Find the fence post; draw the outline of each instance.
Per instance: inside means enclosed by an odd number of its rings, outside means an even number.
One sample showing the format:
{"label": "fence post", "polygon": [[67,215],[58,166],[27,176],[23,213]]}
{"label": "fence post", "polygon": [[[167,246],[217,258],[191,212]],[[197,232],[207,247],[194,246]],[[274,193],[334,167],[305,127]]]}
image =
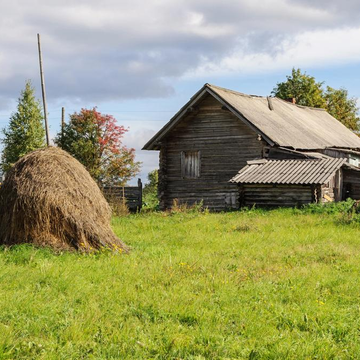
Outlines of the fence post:
{"label": "fence post", "polygon": [[139,210],[141,210],[142,206],[142,183],[141,178],[138,178],[139,195]]}

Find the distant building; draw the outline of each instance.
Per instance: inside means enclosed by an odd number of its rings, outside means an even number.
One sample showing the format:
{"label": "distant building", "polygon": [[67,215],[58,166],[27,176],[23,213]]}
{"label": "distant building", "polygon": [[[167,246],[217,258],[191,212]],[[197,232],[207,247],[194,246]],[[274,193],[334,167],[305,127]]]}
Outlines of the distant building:
{"label": "distant building", "polygon": [[203,201],[204,206],[217,211],[255,205],[264,206],[292,206],[315,202],[339,201],[349,197],[360,200],[360,138],[324,110],[301,106],[277,98],[248,95],[211,85],[206,83],[175,116],[144,146],[145,150],[160,150],[159,179],[159,191],[160,205],[162,209],[171,208],[174,200],[191,205]]}

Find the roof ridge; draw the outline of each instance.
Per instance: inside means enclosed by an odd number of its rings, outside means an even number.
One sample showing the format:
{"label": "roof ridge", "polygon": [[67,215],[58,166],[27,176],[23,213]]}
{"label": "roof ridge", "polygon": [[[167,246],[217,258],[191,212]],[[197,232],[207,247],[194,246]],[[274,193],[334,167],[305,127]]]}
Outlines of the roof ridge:
{"label": "roof ridge", "polygon": [[296,106],[299,108],[311,109],[312,110],[326,111],[327,110],[323,108],[319,108],[311,106],[306,106],[297,104],[293,104],[293,103],[278,97],[274,96],[264,96],[252,94],[248,94],[244,93],[234,90],[218,86],[213,84],[208,83],[204,83],[204,87],[213,88],[228,92],[233,93],[237,95],[253,98],[261,98],[265,99],[269,98],[273,99],[277,99],[281,101],[291,105]]}
{"label": "roof ridge", "polygon": [[326,111],[326,109],[322,108],[316,108],[316,107],[300,105],[295,103],[295,104],[291,102],[278,97],[274,96],[273,99],[279,100],[286,103],[287,104],[289,104],[293,106],[297,106],[298,108],[302,108],[307,109],[321,111]]}
{"label": "roof ridge", "polygon": [[209,83],[205,83],[204,87],[207,87],[211,89],[213,88],[228,92],[233,93],[237,95],[253,98],[252,97],[262,98],[266,99],[267,98],[266,96],[262,96],[258,95],[247,94],[237,91],[231,89],[225,88],[215,85]]}

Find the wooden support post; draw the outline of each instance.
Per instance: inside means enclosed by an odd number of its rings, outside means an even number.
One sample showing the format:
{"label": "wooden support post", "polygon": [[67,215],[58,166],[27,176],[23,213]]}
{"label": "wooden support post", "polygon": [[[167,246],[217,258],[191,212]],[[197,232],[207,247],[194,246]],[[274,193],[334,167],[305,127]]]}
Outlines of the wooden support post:
{"label": "wooden support post", "polygon": [[139,195],[139,207],[138,205],[139,211],[142,207],[142,182],[140,178],[138,179]]}
{"label": "wooden support post", "polygon": [[63,141],[64,134],[65,120],[65,108],[63,107],[62,106],[61,122],[61,135]]}
{"label": "wooden support post", "polygon": [[239,206],[241,209],[244,205],[245,207],[245,191],[243,186],[241,185],[239,186],[238,184],[237,190],[238,188],[239,196]]}
{"label": "wooden support post", "polygon": [[48,122],[47,113],[46,93],[45,89],[45,85],[43,69],[42,60],[41,46],[40,39],[40,34],[37,34],[38,44],[39,60],[40,70],[41,84],[42,90],[42,94],[44,113],[44,117],[46,136],[46,141],[48,147],[50,145],[49,134]]}
{"label": "wooden support post", "polygon": [[323,196],[322,185],[316,185],[317,193],[317,202],[321,204],[323,203]]}

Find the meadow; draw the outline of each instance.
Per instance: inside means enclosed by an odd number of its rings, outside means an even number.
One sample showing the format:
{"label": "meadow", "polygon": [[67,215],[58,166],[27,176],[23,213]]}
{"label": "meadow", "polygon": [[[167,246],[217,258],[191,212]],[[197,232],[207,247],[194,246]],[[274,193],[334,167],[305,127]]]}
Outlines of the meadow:
{"label": "meadow", "polygon": [[128,255],[104,252],[91,254],[59,253],[24,245],[0,249],[0,359],[308,359],[358,359],[360,355],[360,225],[344,222],[340,213],[279,209],[269,211],[253,210],[215,214],[206,212],[146,213],[113,218],[112,226],[119,237],[133,249]]}

